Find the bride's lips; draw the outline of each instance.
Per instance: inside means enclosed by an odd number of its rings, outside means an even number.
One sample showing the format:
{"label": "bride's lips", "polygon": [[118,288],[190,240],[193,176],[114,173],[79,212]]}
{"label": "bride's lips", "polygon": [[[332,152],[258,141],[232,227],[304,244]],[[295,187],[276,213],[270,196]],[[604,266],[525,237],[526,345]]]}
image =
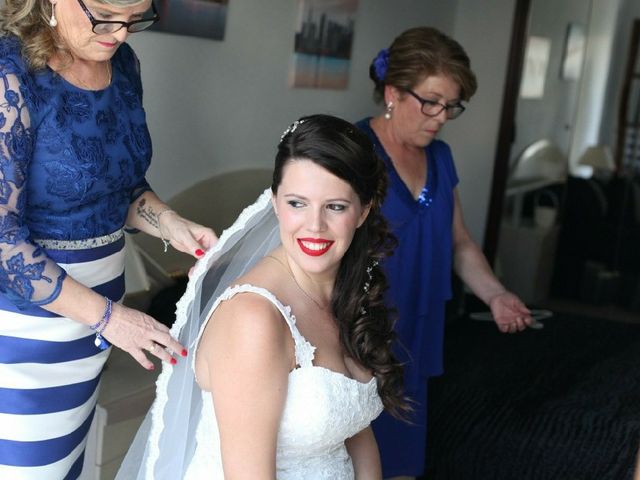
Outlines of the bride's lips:
{"label": "bride's lips", "polygon": [[309,238],[303,238],[299,239],[296,239],[302,251],[306,254],[312,256],[320,256],[326,253],[330,249],[334,242],[329,240]]}

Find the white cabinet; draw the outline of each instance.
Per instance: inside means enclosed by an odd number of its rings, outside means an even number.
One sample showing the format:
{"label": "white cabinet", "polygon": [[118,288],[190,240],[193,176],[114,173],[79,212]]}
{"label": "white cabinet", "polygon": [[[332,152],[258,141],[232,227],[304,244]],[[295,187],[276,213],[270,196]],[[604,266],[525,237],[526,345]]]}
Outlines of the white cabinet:
{"label": "white cabinet", "polygon": [[548,297],[555,255],[559,226],[544,228],[522,222],[517,226],[502,224],[498,251],[499,275],[504,285],[519,296],[526,304],[534,304],[544,300]]}

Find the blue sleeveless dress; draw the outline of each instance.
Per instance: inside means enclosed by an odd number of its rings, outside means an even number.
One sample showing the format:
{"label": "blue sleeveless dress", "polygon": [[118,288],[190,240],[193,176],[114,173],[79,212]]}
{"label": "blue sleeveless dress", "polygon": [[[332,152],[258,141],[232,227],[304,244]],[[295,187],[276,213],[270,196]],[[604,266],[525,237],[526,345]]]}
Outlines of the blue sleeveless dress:
{"label": "blue sleeveless dress", "polygon": [[387,300],[389,306],[395,308],[398,316],[396,326],[399,343],[396,354],[405,365],[405,393],[415,401],[410,424],[395,419],[385,412],[371,424],[380,449],[384,477],[406,475],[421,476],[425,467],[427,412],[427,382],[429,377],[441,374],[443,370],[443,352],[445,303],[452,297],[451,284],[453,245],[452,231],[454,204],[454,189],[459,181],[449,146],[442,141],[434,140],[425,148],[428,165],[428,178],[419,198],[415,200],[395,169],[392,162],[371,127],[368,118],[355,124],[372,140],[376,152],[386,163],[389,185],[382,211],[398,241],[398,246],[391,257],[385,261],[384,268],[389,285]]}
{"label": "blue sleeveless dress", "polygon": [[87,435],[93,417],[101,372],[110,350],[101,351],[94,344],[95,335],[87,326],[49,312],[41,307],[56,299],[66,274],[116,302],[124,295],[124,243],[123,228],[131,202],[149,188],[144,176],[151,158],[151,144],[142,103],[142,90],[137,59],[128,45],[122,45],[112,59],[112,83],[102,91],[86,91],[71,85],[50,69],[30,73],[21,55],[19,41],[12,37],[0,37],[0,479],[76,479],[80,474]]}

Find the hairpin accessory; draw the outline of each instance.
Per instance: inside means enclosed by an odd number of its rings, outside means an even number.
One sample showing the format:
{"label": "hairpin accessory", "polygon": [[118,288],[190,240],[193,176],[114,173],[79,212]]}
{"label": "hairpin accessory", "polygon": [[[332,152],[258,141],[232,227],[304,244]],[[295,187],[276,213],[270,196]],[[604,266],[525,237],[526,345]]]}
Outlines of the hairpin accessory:
{"label": "hairpin accessory", "polygon": [[105,350],[111,345],[102,335],[108,324],[112,313],[112,300],[105,297],[106,301],[106,305],[104,313],[100,321],[95,324],[90,326],[90,329],[96,331],[96,337],[93,343],[101,350]]}
{"label": "hairpin accessory", "polygon": [[[364,293],[368,293],[370,289],[370,285],[373,279],[372,270],[380,263],[376,260],[373,260],[372,262],[366,269],[367,276],[368,278],[363,287]],[[360,312],[362,315],[366,315],[367,311],[363,306],[360,307]]]}
{"label": "hairpin accessory", "polygon": [[365,293],[368,293],[370,288],[370,283],[372,282],[373,278],[372,272],[373,270],[379,263],[377,260],[373,260],[371,264],[367,266],[366,271],[368,278],[364,285],[363,289],[364,289]]}
{"label": "hairpin accessory", "polygon": [[49,25],[50,27],[54,28],[56,27],[58,23],[57,19],[55,15],[55,2],[52,2],[52,11],[51,16],[49,21]]}
{"label": "hairpin accessory", "polygon": [[283,133],[280,138],[280,142],[282,142],[287,135],[294,132],[298,126],[305,122],[304,118],[301,120],[297,120],[292,123]]}
{"label": "hairpin accessory", "polygon": [[389,121],[392,117],[393,104],[392,102],[388,102],[386,108],[386,110],[384,114],[384,118]]}
{"label": "hairpin accessory", "polygon": [[387,73],[389,57],[389,49],[381,49],[373,61],[374,70],[377,78],[379,81],[384,82]]}

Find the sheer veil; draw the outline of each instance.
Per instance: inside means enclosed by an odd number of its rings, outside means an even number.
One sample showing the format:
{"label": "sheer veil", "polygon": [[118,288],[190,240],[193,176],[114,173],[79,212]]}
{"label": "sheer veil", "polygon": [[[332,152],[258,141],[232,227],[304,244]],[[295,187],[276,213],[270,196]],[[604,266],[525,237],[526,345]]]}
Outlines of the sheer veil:
{"label": "sheer veil", "polygon": [[255,203],[244,210],[233,225],[223,232],[218,243],[197,262],[189,280],[186,290],[176,307],[176,320],[170,333],[189,349],[189,356],[174,366],[164,363],[156,384],[156,399],[144,420],[119,470],[116,480],[155,480],[183,478],[195,450],[197,426],[200,418],[202,402],[201,391],[196,383],[192,367],[195,353],[195,344],[202,323],[210,313],[211,308],[216,299],[232,281],[250,269],[260,259],[280,244],[280,239],[277,220],[271,204],[271,189],[266,189]]}

